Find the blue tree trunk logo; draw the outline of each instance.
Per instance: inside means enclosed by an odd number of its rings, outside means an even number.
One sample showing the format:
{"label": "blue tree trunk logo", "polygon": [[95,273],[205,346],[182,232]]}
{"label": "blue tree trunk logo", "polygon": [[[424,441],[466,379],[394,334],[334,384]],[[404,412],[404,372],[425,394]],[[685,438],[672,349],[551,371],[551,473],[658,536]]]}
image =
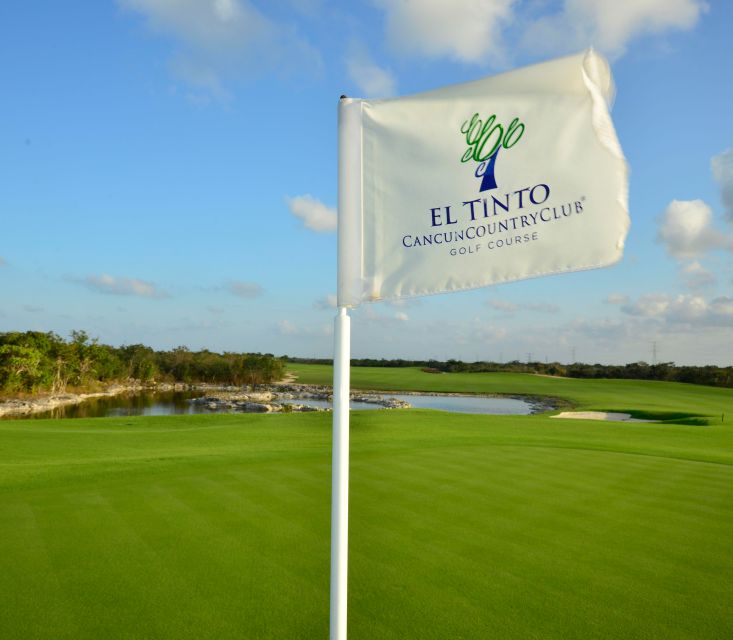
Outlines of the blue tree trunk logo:
{"label": "blue tree trunk logo", "polygon": [[470,120],[466,120],[461,127],[460,132],[464,134],[468,146],[461,159],[463,163],[473,160],[479,163],[474,175],[481,178],[480,193],[497,188],[496,173],[496,161],[501,148],[509,149],[515,145],[521,138],[526,127],[518,118],[514,118],[507,127],[497,122],[495,113],[483,121],[476,112]]}

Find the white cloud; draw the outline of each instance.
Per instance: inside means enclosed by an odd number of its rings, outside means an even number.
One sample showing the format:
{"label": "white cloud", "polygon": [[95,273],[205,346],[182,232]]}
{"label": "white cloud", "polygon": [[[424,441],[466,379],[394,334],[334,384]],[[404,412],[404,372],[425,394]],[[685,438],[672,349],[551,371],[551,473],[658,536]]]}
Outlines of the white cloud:
{"label": "white cloud", "polygon": [[560,310],[560,306],[550,303],[541,302],[515,303],[509,301],[498,299],[491,299],[486,302],[491,308],[504,313],[511,314],[521,310],[531,311],[543,313],[556,313]]}
{"label": "white cloud", "polygon": [[609,304],[618,305],[624,304],[624,303],[628,302],[629,298],[627,295],[619,293],[611,293],[606,297],[605,302]]}
{"label": "white cloud", "polygon": [[458,345],[469,345],[475,348],[477,344],[489,344],[496,345],[496,343],[505,339],[510,335],[506,327],[494,325],[483,320],[479,317],[474,317],[466,322],[462,322],[457,325],[441,325],[440,330],[455,336],[453,339]]}
{"label": "white cloud", "polygon": [[626,305],[621,310],[630,315],[657,319],[668,324],[688,324],[698,326],[717,326],[733,328],[733,298],[727,297],[718,297],[708,301],[700,295],[684,295],[672,296],[664,294],[647,294],[634,303]]}
{"label": "white cloud", "polygon": [[729,319],[733,322],[733,298],[725,296],[721,296],[712,300],[710,306],[713,312],[718,315]]}
{"label": "white cloud", "polygon": [[227,97],[222,85],[222,76],[236,76],[244,72],[262,71],[275,67],[280,69],[293,65],[320,68],[321,62],[318,52],[301,37],[294,27],[273,21],[256,8],[249,0],[118,0],[118,4],[123,8],[143,15],[149,28],[155,32],[172,38],[177,48],[171,64],[173,72],[188,83],[218,98]]}
{"label": "white cloud", "polygon": [[258,283],[243,281],[234,281],[228,285],[229,292],[241,298],[253,298],[258,297],[263,294],[263,289]]}
{"label": "white cloud", "polygon": [[664,315],[668,310],[671,298],[665,294],[645,294],[639,298],[636,302],[629,302],[622,307],[623,312],[633,316],[652,317],[656,317]]}
{"label": "white cloud", "polygon": [[347,55],[346,64],[349,77],[356,85],[364,97],[386,97],[393,96],[396,92],[396,79],[390,70],[380,67],[371,57],[364,46],[355,44]]}
{"label": "white cloud", "polygon": [[170,295],[159,289],[152,283],[139,279],[122,277],[118,278],[105,274],[98,276],[89,276],[79,281],[90,289],[96,292],[113,295],[129,295],[147,298],[165,298]]}
{"label": "white cloud", "polygon": [[314,308],[321,310],[335,309],[337,305],[337,296],[334,294],[330,294],[318,299],[314,303]]}
{"label": "white cloud", "polygon": [[327,206],[319,200],[308,194],[287,198],[288,205],[292,214],[303,221],[304,225],[309,229],[323,233],[335,231],[337,227],[337,214],[335,209]]}
{"label": "white cloud", "polygon": [[222,102],[229,102],[232,96],[226,89],[218,73],[206,64],[189,57],[179,56],[170,62],[170,69],[177,77],[198,90],[198,92],[187,92],[187,97],[191,102],[203,106],[215,100]]}
{"label": "white cloud", "polygon": [[571,52],[592,45],[611,57],[616,58],[622,56],[631,41],[645,35],[659,35],[668,31],[692,29],[707,9],[707,4],[702,0],[564,0],[562,9],[557,13],[541,17],[530,24],[524,35],[524,44],[527,48],[548,52]]}
{"label": "white cloud", "polygon": [[402,299],[388,300],[382,302],[390,307],[397,309],[411,308],[420,306],[424,303],[422,298],[400,298]]}
{"label": "white cloud", "polygon": [[733,224],[733,147],[715,156],[711,160],[711,167],[713,175],[721,190],[721,198],[724,208],[726,219]]}
{"label": "white cloud", "polygon": [[512,10],[515,0],[453,0],[449,2],[442,0],[374,0],[385,11],[387,37],[390,44],[395,50],[412,55],[423,55],[427,57],[446,57],[462,62],[476,63],[485,61],[489,56],[501,57],[503,51],[501,30],[512,19]]}
{"label": "white cloud", "polygon": [[331,336],[333,332],[331,324],[320,325],[304,327],[298,326],[288,320],[282,320],[277,323],[277,332],[284,336],[294,336],[310,338],[319,338]]}
{"label": "white cloud", "polygon": [[354,315],[359,315],[360,319],[366,323],[377,325],[381,327],[401,325],[408,322],[409,318],[408,314],[402,311],[398,311],[391,315],[380,313],[377,306],[369,305],[365,305],[355,310]]}
{"label": "white cloud", "polygon": [[553,303],[537,302],[539,303],[527,303],[522,306],[527,310],[534,311],[544,313],[549,313],[553,314],[560,311],[560,307]]}
{"label": "white cloud", "polygon": [[491,308],[501,312],[512,313],[516,312],[519,308],[517,304],[505,300],[495,299],[490,299],[487,303]]}
{"label": "white cloud", "polygon": [[712,212],[709,206],[701,200],[683,201],[673,200],[664,211],[661,218],[658,236],[670,255],[678,259],[693,259],[712,249],[725,248],[733,251],[733,236],[725,234],[712,226]]}
{"label": "white cloud", "polygon": [[237,0],[118,0],[121,6],[143,14],[146,18],[149,26],[156,31],[171,35],[189,44],[203,49],[224,51],[244,46],[262,32],[266,32],[273,25],[249,2]]}
{"label": "white cloud", "polygon": [[[631,322],[608,318],[582,318],[574,321],[565,328],[564,343],[573,345],[578,336],[582,336],[590,340],[595,344],[613,345],[618,346],[619,342],[625,342],[636,337],[636,329]],[[563,332],[563,327],[558,329]]]}
{"label": "white cloud", "polygon": [[38,313],[44,310],[42,309],[44,308],[34,305],[26,304],[22,306],[23,310],[29,313]]}
{"label": "white cloud", "polygon": [[699,289],[713,284],[717,281],[716,276],[697,261],[694,261],[681,267],[683,281],[688,288],[693,289]]}
{"label": "white cloud", "polygon": [[282,320],[277,323],[278,331],[283,335],[294,335],[298,332],[297,328],[294,324],[287,320]]}

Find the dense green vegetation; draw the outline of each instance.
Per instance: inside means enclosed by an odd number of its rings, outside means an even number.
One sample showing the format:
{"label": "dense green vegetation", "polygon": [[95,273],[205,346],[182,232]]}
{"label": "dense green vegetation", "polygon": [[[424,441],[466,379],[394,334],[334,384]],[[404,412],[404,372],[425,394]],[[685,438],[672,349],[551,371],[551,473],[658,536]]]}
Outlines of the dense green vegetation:
{"label": "dense green vegetation", "polygon": [[[582,408],[620,408],[705,415],[725,413],[727,419],[704,426],[563,421],[546,416],[479,416],[415,410],[352,413],[349,636],[351,640],[477,638],[583,639],[610,638],[683,640],[733,637],[733,424],[733,391],[669,383],[556,379],[516,374],[427,374],[417,370],[353,370],[355,386],[410,389],[430,386],[455,391],[565,394]],[[50,639],[327,638],[330,486],[330,414],[232,415],[9,421],[0,423],[0,637],[7,640]],[[297,367],[302,379],[325,381],[331,373],[327,367]]]}
{"label": "dense green vegetation", "polygon": [[117,347],[101,344],[82,331],[73,331],[68,341],[52,332],[28,332],[0,333],[0,394],[47,391],[62,392],[69,388],[84,388],[105,383],[134,380],[142,382],[204,382],[228,384],[256,384],[281,379],[284,368],[283,361],[268,354],[216,353],[206,350],[195,352],[181,346],[170,351],[155,351],[149,347],[139,344]]}
{"label": "dense green vegetation", "polygon": [[[580,363],[566,364],[555,362],[546,363],[537,361],[524,363],[517,361],[502,363],[480,361],[476,362],[463,362],[458,360],[438,361],[434,360],[420,361],[412,361],[400,359],[352,359],[352,366],[359,367],[401,368],[412,367],[435,373],[480,373],[493,372],[516,373],[529,373],[576,378],[653,380],[659,381],[691,383],[714,386],[733,387],[733,367],[703,366],[678,366],[671,362],[651,364],[644,362],[629,363],[624,365],[609,365]],[[284,356],[291,364],[330,364],[329,360],[321,359],[291,358]]]}

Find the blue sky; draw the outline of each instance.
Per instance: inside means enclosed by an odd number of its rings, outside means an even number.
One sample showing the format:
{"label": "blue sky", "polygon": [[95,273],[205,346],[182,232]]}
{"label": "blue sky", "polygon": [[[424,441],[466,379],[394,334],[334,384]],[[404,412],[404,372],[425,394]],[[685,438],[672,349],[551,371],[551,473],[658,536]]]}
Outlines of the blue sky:
{"label": "blue sky", "polygon": [[380,96],[407,94],[472,79],[594,46],[610,58],[618,89],[612,116],[631,169],[630,197],[631,229],[623,262],[609,269],[564,275],[394,304],[369,304],[353,312],[353,355],[363,357],[498,359],[580,360],[604,362],[651,361],[654,342],[659,360],[693,364],[733,365],[733,90],[731,82],[733,3],[721,1],[483,0],[379,0],[345,3],[322,0],[119,0],[115,2],[3,3],[0,9],[0,78],[4,89],[0,109],[0,330],[86,331],[106,343],[255,351],[330,358],[335,277],[336,109],[339,95]]}

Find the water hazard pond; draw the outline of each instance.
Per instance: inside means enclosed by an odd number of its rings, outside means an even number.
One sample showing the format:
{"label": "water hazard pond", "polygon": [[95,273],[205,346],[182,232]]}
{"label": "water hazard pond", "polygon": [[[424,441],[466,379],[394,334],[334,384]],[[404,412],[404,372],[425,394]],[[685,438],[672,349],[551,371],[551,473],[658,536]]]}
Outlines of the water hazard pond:
{"label": "water hazard pond", "polygon": [[[11,419],[28,418],[77,418],[131,416],[150,416],[223,413],[230,413],[232,410],[211,409],[207,405],[190,402],[195,398],[205,396],[201,391],[184,391],[180,392],[146,392],[90,399],[80,404],[63,406],[50,411],[21,416],[6,416]],[[538,410],[537,406],[522,399],[502,397],[414,394],[382,394],[386,398],[395,398],[407,402],[415,408],[433,409],[463,413],[503,415],[527,415]],[[331,408],[331,403],[325,400],[311,399],[298,399],[296,403],[322,409]],[[355,410],[378,410],[384,408],[378,404],[352,401],[351,408]]]}

